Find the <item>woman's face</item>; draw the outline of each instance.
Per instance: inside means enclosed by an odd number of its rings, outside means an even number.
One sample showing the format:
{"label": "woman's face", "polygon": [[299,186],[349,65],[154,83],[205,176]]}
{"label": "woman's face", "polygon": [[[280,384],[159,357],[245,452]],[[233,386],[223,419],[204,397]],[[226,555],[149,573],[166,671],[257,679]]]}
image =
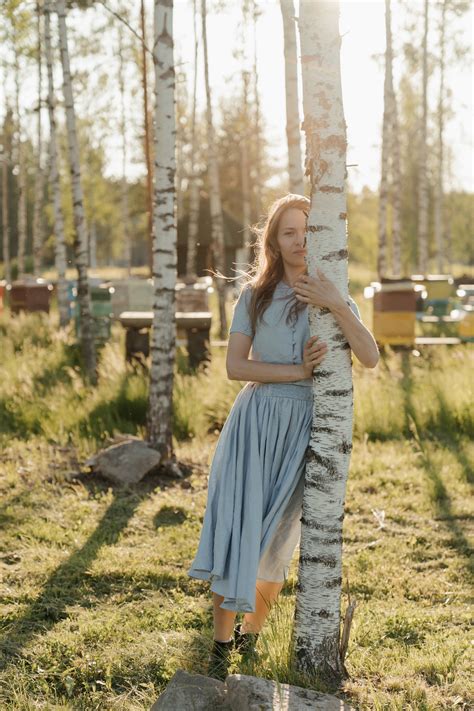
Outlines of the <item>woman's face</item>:
{"label": "woman's face", "polygon": [[296,267],[302,267],[306,266],[305,257],[307,253],[306,243],[306,225],[307,219],[305,213],[301,210],[297,208],[287,208],[280,218],[277,236],[277,240],[284,264],[286,263],[291,266]]}

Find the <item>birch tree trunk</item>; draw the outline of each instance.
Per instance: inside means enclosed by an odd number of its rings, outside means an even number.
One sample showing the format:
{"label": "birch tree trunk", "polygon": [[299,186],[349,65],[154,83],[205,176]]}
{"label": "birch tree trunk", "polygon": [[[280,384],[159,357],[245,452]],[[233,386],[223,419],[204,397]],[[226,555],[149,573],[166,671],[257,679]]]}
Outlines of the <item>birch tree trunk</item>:
{"label": "birch tree trunk", "polygon": [[[303,508],[298,590],[295,617],[295,649],[298,668],[304,672],[317,674],[326,679],[339,681],[345,672],[339,649],[342,558],[342,534],[346,485],[352,447],[353,391],[350,347],[330,310],[309,307],[310,335],[317,334],[329,347],[324,364],[315,370],[313,385],[314,403],[313,422],[307,458]],[[343,110],[340,69],[339,3],[332,0],[301,0],[299,23],[303,77],[304,121],[303,125],[306,135],[306,170],[311,186],[311,206],[307,227],[309,272],[314,275],[318,266],[335,283],[344,299],[348,302],[348,257],[346,227],[346,127]]]}
{"label": "birch tree trunk", "polygon": [[63,90],[65,103],[68,151],[73,201],[73,212],[75,232],[74,239],[75,262],[78,274],[78,302],[80,314],[80,338],[85,367],[92,382],[96,382],[96,355],[92,329],[92,322],[87,268],[88,264],[88,235],[85,219],[83,193],[81,181],[80,161],[70,67],[67,34],[65,0],[56,0],[56,9],[58,17],[59,41],[63,79]]}
{"label": "birch tree trunk", "polygon": [[242,203],[243,227],[243,243],[249,255],[250,253],[250,234],[251,210],[249,176],[249,152],[248,148],[249,134],[249,124],[248,95],[250,76],[248,71],[243,70],[243,122],[244,126],[241,136],[241,171],[242,191],[243,205]]}
{"label": "birch tree trunk", "polygon": [[427,100],[428,70],[427,45],[428,31],[428,0],[425,0],[424,7],[424,25],[423,48],[422,77],[422,112],[419,149],[419,172],[418,195],[418,271],[423,274],[426,274],[428,269],[428,190],[427,167],[427,117],[428,113]]}
{"label": "birch tree trunk", "polygon": [[392,180],[391,184],[392,198],[392,273],[395,275],[401,275],[402,271],[401,254],[401,196],[402,192],[401,171],[400,140],[397,101],[392,81],[391,98],[391,147],[392,169]]}
{"label": "birch tree trunk", "polygon": [[172,430],[172,401],[175,357],[176,353],[175,290],[177,273],[176,179],[176,154],[175,79],[173,29],[173,0],[154,0],[154,36],[153,53],[155,84],[154,212],[153,271],[154,284],[153,325],[150,344],[151,364],[147,421],[148,440],[153,448],[160,452],[164,463],[173,459]]}
{"label": "birch tree trunk", "polygon": [[18,212],[17,223],[18,245],[17,257],[18,273],[18,278],[23,278],[25,274],[25,256],[27,232],[27,204],[26,177],[23,152],[22,137],[22,123],[20,111],[20,73],[18,52],[18,48],[15,46],[15,99],[17,135],[16,140],[16,162],[18,170],[17,184],[18,194]]}
{"label": "birch tree trunk", "polygon": [[[217,154],[215,140],[212,114],[211,93],[209,77],[206,20],[206,0],[202,0],[201,10],[202,14],[202,30],[206,99],[207,134],[208,144],[208,159],[211,223],[211,241],[215,267],[220,274],[224,274],[225,255],[224,238],[224,227],[221,200]],[[227,337],[227,318],[225,308],[225,286],[222,278],[217,278],[217,292],[219,308],[220,330],[219,338],[223,340]]]}
{"label": "birch tree trunk", "polygon": [[11,133],[11,127],[13,119],[11,109],[7,108],[4,122],[2,142],[2,227],[3,234],[2,237],[3,255],[4,277],[7,283],[11,283],[10,241],[9,201],[9,174],[11,163],[11,152],[12,148]]}
{"label": "birch tree trunk", "polygon": [[186,266],[186,275],[191,278],[197,276],[197,243],[199,212],[199,184],[196,169],[196,157],[197,147],[196,134],[197,71],[198,61],[197,13],[196,0],[193,0],[194,55],[194,66],[193,89],[192,107],[191,130],[190,182],[189,191],[189,209],[188,236]]}
{"label": "birch tree trunk", "polygon": [[42,49],[42,45],[41,14],[42,16],[41,2],[37,2],[36,8],[37,18],[37,28],[38,40],[37,44],[38,82],[38,105],[37,128],[37,160],[35,182],[34,214],[33,223],[33,271],[35,276],[40,276],[42,249],[43,244],[42,223],[43,181],[42,156]]}
{"label": "birch tree trunk", "polygon": [[66,249],[64,231],[64,221],[62,209],[58,159],[55,112],[55,99],[53,73],[53,60],[51,44],[51,25],[50,18],[52,10],[51,0],[45,0],[44,13],[44,41],[48,83],[48,110],[50,130],[49,144],[50,158],[50,169],[49,178],[53,204],[55,243],[55,264],[58,276],[57,289],[57,295],[60,323],[60,327],[65,327],[69,321],[66,274]]}
{"label": "birch tree trunk", "polygon": [[[254,185],[255,207],[256,215],[259,220],[262,208],[262,189],[261,158],[262,153],[261,146],[261,139],[260,126],[261,122],[260,113],[260,97],[258,83],[257,41],[257,22],[259,14],[257,6],[256,0],[252,0],[253,16],[253,39],[254,43],[253,54],[253,72],[255,123],[255,181]],[[251,262],[254,253],[250,252],[248,261]]]}
{"label": "birch tree trunk", "polygon": [[126,124],[125,99],[124,63],[123,30],[122,25],[120,22],[118,32],[119,78],[120,106],[120,130],[122,138],[122,169],[121,192],[121,205],[123,240],[123,250],[124,260],[128,276],[130,276],[131,270],[131,248],[129,222],[129,210],[128,193],[126,173],[127,163],[127,147]]}
{"label": "birch tree trunk", "polygon": [[440,52],[440,82],[438,108],[438,163],[435,202],[435,212],[434,221],[437,267],[439,275],[443,273],[445,260],[444,245],[444,212],[443,208],[444,196],[443,172],[444,168],[444,84],[445,72],[445,44],[446,0],[442,0],[440,32],[439,40]]}
{"label": "birch tree trunk", "polygon": [[294,4],[293,0],[279,0],[283,19],[284,39],[285,68],[286,104],[286,129],[288,148],[289,182],[290,193],[304,195],[304,184],[302,164],[300,133],[300,124],[298,86],[296,29]]}
{"label": "birch tree trunk", "polygon": [[387,258],[387,215],[389,192],[389,185],[391,146],[393,145],[391,133],[392,124],[391,109],[391,79],[392,67],[390,25],[390,0],[385,0],[385,16],[386,40],[384,90],[384,104],[382,134],[381,165],[381,175],[379,193],[378,216],[378,251],[377,266],[378,278],[380,279],[386,274]]}
{"label": "birch tree trunk", "polygon": [[152,165],[150,145],[151,143],[150,119],[148,103],[148,86],[147,63],[147,50],[145,9],[144,0],[141,0],[140,11],[140,16],[142,40],[142,78],[144,109],[144,141],[146,168],[147,188],[147,215],[148,237],[149,265],[151,275],[153,267],[153,188]]}
{"label": "birch tree trunk", "polygon": [[389,129],[389,155],[391,183],[392,231],[392,274],[401,276],[401,166],[398,116],[397,103],[393,80],[393,55],[391,21],[391,0],[385,0],[386,48],[386,69]]}

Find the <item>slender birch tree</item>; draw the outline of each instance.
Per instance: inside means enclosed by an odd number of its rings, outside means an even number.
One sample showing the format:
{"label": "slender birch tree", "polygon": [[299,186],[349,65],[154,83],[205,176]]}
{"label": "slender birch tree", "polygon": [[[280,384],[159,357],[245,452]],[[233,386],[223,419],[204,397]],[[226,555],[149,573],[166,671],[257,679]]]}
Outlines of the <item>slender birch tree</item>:
{"label": "slender birch tree", "polygon": [[60,179],[58,165],[58,154],[55,109],[55,95],[53,73],[53,56],[51,42],[51,22],[52,4],[51,0],[44,0],[44,42],[46,66],[47,70],[48,88],[47,100],[50,132],[49,137],[49,178],[51,194],[53,199],[54,228],[55,240],[55,266],[58,274],[57,295],[60,323],[60,327],[65,327],[69,320],[66,273],[66,249],[64,229],[64,220],[61,199]]}
{"label": "slender birch tree", "polygon": [[293,0],[279,0],[282,14],[284,34],[285,74],[286,100],[286,130],[288,149],[289,183],[290,193],[304,195],[304,183],[301,151],[300,130],[299,100],[298,93],[297,50],[295,12]]}
{"label": "slender birch tree", "polygon": [[155,108],[154,133],[154,207],[153,271],[154,287],[153,322],[150,347],[151,363],[147,420],[147,437],[152,447],[161,453],[163,464],[171,466],[176,462],[173,451],[171,428],[173,405],[172,399],[176,348],[176,324],[175,320],[176,300],[175,292],[177,273],[176,176],[176,158],[175,81],[173,28],[173,0],[154,0],[154,39],[153,48]]}
{"label": "slender birch tree", "polygon": [[419,166],[418,191],[418,271],[424,275],[428,269],[428,186],[427,163],[427,131],[428,109],[427,99],[428,77],[428,51],[427,47],[429,23],[428,6],[428,0],[424,1],[424,29],[422,51],[422,110],[419,145]]}
{"label": "slender birch tree", "polygon": [[36,8],[37,32],[37,49],[38,95],[37,136],[37,147],[34,202],[33,231],[33,271],[36,277],[40,275],[43,244],[42,215],[43,192],[44,186],[42,160],[42,150],[43,146],[42,135],[42,33],[41,23],[42,13],[42,3],[37,1]]}
{"label": "slender birch tree", "polygon": [[391,13],[390,0],[385,0],[385,17],[386,39],[385,62],[384,93],[384,104],[382,134],[381,167],[381,176],[379,192],[378,213],[378,246],[377,269],[379,278],[385,277],[387,266],[387,245],[388,241],[387,216],[389,201],[389,189],[391,173],[393,162],[393,151],[395,147],[394,124],[393,112],[395,108],[395,101],[393,83],[391,24]]}
{"label": "slender birch tree", "polygon": [[[211,224],[211,241],[215,267],[222,275],[224,271],[225,257],[224,236],[224,227],[221,198],[218,164],[218,160],[214,130],[212,113],[211,90],[209,76],[207,38],[206,0],[202,0],[201,8],[202,20],[202,31],[206,100],[207,137],[208,143],[208,160]],[[220,331],[220,337],[223,341],[227,336],[227,319],[225,307],[225,287],[222,278],[217,278],[217,292],[219,309]]]}
{"label": "slender birch tree", "polygon": [[69,56],[66,19],[66,5],[65,0],[56,0],[56,10],[58,18],[59,41],[63,80],[63,90],[66,114],[67,142],[73,201],[73,211],[75,232],[74,239],[75,262],[78,274],[77,288],[80,317],[80,333],[81,347],[85,366],[89,377],[92,382],[96,382],[96,355],[92,327],[92,321],[90,305],[90,297],[87,268],[89,239],[85,217],[79,152]]}
{"label": "slender birch tree", "polygon": [[401,193],[402,189],[401,174],[400,137],[397,100],[393,79],[393,56],[391,10],[391,0],[385,0],[386,49],[386,69],[388,76],[388,91],[390,132],[390,191],[392,214],[392,274],[401,275],[402,268],[401,263]]}
{"label": "slender birch tree", "polygon": [[129,221],[129,208],[127,178],[126,173],[128,157],[127,152],[126,118],[125,99],[124,57],[123,26],[120,22],[118,30],[118,46],[119,68],[119,75],[118,80],[120,96],[120,130],[122,138],[122,166],[121,189],[121,207],[123,239],[123,251],[124,259],[128,275],[130,276],[131,270],[131,247]]}
{"label": "slender birch tree", "polygon": [[151,153],[151,143],[150,114],[148,104],[148,74],[146,24],[146,17],[144,0],[141,0],[140,11],[142,62],[142,81],[143,93],[144,115],[144,147],[146,167],[147,205],[148,248],[150,274],[152,273],[153,265],[152,247],[153,237],[153,173]]}
{"label": "slender birch tree", "polygon": [[18,267],[18,278],[23,278],[25,274],[25,257],[27,233],[27,197],[26,174],[25,163],[23,151],[22,126],[22,119],[20,105],[20,86],[21,82],[19,58],[19,47],[15,42],[15,99],[16,121],[16,139],[15,143],[16,151],[16,162],[18,173],[17,179],[18,201],[17,227],[18,241],[17,261]]}
{"label": "slender birch tree", "polygon": [[[350,347],[330,309],[309,307],[310,335],[316,334],[330,346],[323,367],[315,370],[313,384],[314,402],[313,423],[307,457],[303,507],[298,589],[295,617],[295,651],[298,668],[302,671],[317,674],[324,678],[339,680],[345,673],[339,645],[342,560],[342,534],[346,485],[352,447],[353,391]],[[339,3],[332,0],[301,0],[299,22],[303,76],[304,129],[306,136],[306,173],[311,183],[311,205],[307,226],[309,272],[315,276],[317,267],[333,281],[348,304],[348,264],[345,179],[346,175],[346,127],[343,109],[340,68]]]}
{"label": "slender birch tree", "polygon": [[186,263],[186,275],[189,277],[196,277],[197,273],[197,244],[199,213],[199,180],[196,168],[197,141],[196,120],[198,61],[197,9],[197,5],[196,0],[193,0],[193,20],[194,42],[194,60],[193,91],[191,115],[191,146],[190,165],[189,188],[189,211],[187,252]]}
{"label": "slender birch tree", "polygon": [[241,157],[241,174],[242,196],[243,237],[243,245],[248,248],[249,254],[249,264],[250,262],[250,233],[251,211],[249,171],[249,120],[248,99],[249,91],[250,75],[249,71],[245,70],[242,73],[243,94],[242,109],[243,129],[240,139],[241,149],[240,153]]}
{"label": "slender birch tree", "polygon": [[10,243],[9,197],[9,176],[11,165],[11,158],[12,142],[11,129],[13,121],[13,116],[11,108],[7,107],[3,126],[2,149],[2,229],[3,233],[2,237],[3,255],[4,277],[8,284],[11,280]]}
{"label": "slender birch tree", "polygon": [[434,224],[437,266],[438,273],[443,274],[445,260],[444,241],[444,138],[444,111],[445,91],[444,87],[445,75],[446,24],[446,13],[447,5],[446,0],[442,0],[441,7],[441,17],[439,29],[439,49],[440,53],[439,66],[439,77],[440,83],[439,88],[438,111],[438,153],[437,157],[438,161],[436,180],[434,211]]}
{"label": "slender birch tree", "polygon": [[[262,208],[262,182],[261,159],[262,155],[261,134],[261,121],[260,100],[257,53],[257,26],[259,14],[256,0],[251,0],[252,4],[253,26],[253,81],[255,121],[255,159],[254,190],[255,212],[259,220]],[[252,253],[249,259],[251,262]]]}

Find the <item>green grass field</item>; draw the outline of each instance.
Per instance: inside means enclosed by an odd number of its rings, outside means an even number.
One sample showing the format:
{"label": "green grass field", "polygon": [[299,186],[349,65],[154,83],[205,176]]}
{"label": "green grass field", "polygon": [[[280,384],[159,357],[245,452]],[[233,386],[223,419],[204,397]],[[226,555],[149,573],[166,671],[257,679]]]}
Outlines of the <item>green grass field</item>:
{"label": "green grass field", "polygon": [[[1,582],[0,709],[20,711],[32,709],[148,709],[178,668],[204,673],[212,634],[212,615],[207,584],[185,575],[196,548],[205,503],[208,468],[218,434],[241,384],[225,379],[224,350],[215,348],[208,374],[188,375],[185,356],[179,351],[176,370],[173,425],[178,458],[190,465],[191,475],[179,483],[155,475],[131,490],[118,490],[83,471],[84,460],[118,433],[144,434],[146,406],[146,377],[124,365],[122,331],[114,326],[113,337],[101,353],[99,385],[94,389],[84,383],[72,333],[61,334],[47,317],[0,318],[0,548]],[[472,576],[469,541],[472,536],[473,433],[472,346],[427,349],[419,356],[389,351],[374,371],[363,369],[354,358],[355,407],[354,444],[346,499],[343,612],[347,604],[347,583],[357,603],[346,664],[351,677],[341,693],[356,709],[393,710],[467,709],[473,706],[469,595]],[[259,657],[254,668],[242,671],[293,683],[309,683],[292,670],[288,656],[296,583],[296,558],[288,582],[259,642]],[[368,307],[353,290],[367,324]]]}

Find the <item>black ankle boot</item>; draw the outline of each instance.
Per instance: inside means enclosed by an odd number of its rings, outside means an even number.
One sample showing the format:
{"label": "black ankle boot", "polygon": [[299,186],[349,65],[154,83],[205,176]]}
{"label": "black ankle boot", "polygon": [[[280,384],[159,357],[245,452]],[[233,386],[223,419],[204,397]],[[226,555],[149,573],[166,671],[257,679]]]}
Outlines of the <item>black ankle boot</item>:
{"label": "black ankle boot", "polygon": [[240,623],[235,626],[234,633],[235,648],[241,655],[244,659],[248,659],[254,657],[256,653],[255,647],[260,633],[243,633],[241,630],[241,625]]}
{"label": "black ankle boot", "polygon": [[234,640],[232,639],[226,642],[214,640],[209,659],[208,676],[224,681],[228,674],[228,668],[230,664],[230,659],[232,651],[234,647]]}

